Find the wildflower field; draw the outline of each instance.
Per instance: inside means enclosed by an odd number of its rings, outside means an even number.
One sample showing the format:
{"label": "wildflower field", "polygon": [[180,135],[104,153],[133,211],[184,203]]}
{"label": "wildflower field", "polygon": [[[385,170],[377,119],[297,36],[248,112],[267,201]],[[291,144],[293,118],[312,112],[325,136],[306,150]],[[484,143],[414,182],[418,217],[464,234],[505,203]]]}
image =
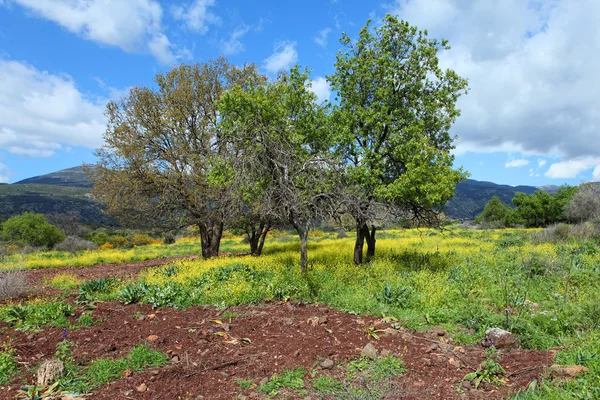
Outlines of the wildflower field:
{"label": "wildflower field", "polygon": [[[517,336],[523,350],[558,351],[549,364],[584,366],[586,370],[573,379],[565,380],[544,373],[527,389],[507,391],[503,398],[534,399],[600,399],[600,249],[596,240],[542,241],[538,230],[511,229],[499,230],[470,230],[451,228],[444,230],[389,230],[378,233],[376,258],[368,265],[356,266],[352,263],[353,237],[317,231],[309,245],[309,269],[303,274],[298,265],[298,243],[294,235],[278,231],[268,239],[262,256],[225,256],[212,259],[180,261],[144,270],[134,279],[116,279],[109,276],[91,281],[79,281],[66,271],[44,283],[62,291],[58,297],[11,301],[0,307],[1,329],[10,336],[14,329],[43,333],[50,329],[86,330],[95,325],[95,309],[81,306],[117,302],[124,307],[148,307],[173,313],[207,305],[221,313],[243,307],[270,304],[319,304],[362,318],[377,318],[412,332],[426,332],[435,327],[441,328],[456,346],[476,345],[488,329],[494,327],[505,329]],[[7,257],[1,263],[3,269],[48,268],[126,262],[166,256],[196,254],[200,244],[188,238],[173,245],[149,245],[127,250],[96,250],[73,254],[53,252],[25,255],[18,259]],[[15,336],[0,352],[0,382],[8,383],[15,379],[27,379],[27,373],[11,361],[20,358]],[[248,251],[240,236],[224,240],[222,250],[226,252]],[[314,387],[314,382],[330,379],[320,376],[294,395],[315,393],[322,398],[334,398]],[[469,396],[454,381],[456,396]],[[73,376],[87,377],[89,372],[72,372]],[[98,386],[85,381],[82,387],[89,388]],[[374,327],[366,336],[373,340]]]}

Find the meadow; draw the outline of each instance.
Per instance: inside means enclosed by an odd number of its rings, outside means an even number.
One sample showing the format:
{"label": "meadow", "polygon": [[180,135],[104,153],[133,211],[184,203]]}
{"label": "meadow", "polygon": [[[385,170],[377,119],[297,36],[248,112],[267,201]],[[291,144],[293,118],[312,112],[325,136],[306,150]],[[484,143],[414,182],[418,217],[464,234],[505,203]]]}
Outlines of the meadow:
{"label": "meadow", "polygon": [[[523,349],[543,350],[558,349],[555,363],[563,365],[582,365],[590,370],[574,380],[562,381],[542,377],[534,389],[514,395],[519,399],[600,399],[600,249],[596,240],[576,240],[548,241],[539,240],[539,230],[510,229],[498,230],[471,230],[451,228],[444,230],[389,230],[378,233],[376,257],[370,264],[356,267],[351,258],[355,238],[335,233],[315,232],[309,246],[310,268],[302,274],[298,264],[298,243],[294,235],[276,232],[268,239],[262,257],[230,256],[204,260],[181,261],[143,271],[138,278],[126,281],[108,278],[80,283],[70,275],[60,274],[48,283],[66,292],[76,290],[78,303],[118,301],[124,304],[148,304],[157,309],[167,308],[186,309],[193,306],[210,305],[219,308],[276,301],[288,301],[325,304],[350,314],[383,317],[413,331],[425,331],[437,326],[443,328],[459,346],[477,343],[488,328],[495,327],[506,329],[518,336]],[[85,266],[101,263],[119,263],[167,256],[197,254],[200,248],[196,240],[186,239],[172,245],[149,245],[127,250],[112,249],[88,251],[74,254],[53,252],[5,257],[0,265],[4,269],[50,268],[64,266]],[[222,252],[248,251],[241,237],[231,236],[224,240]],[[13,304],[0,306],[0,320],[10,320]],[[36,325],[35,320],[28,320],[27,324]]]}

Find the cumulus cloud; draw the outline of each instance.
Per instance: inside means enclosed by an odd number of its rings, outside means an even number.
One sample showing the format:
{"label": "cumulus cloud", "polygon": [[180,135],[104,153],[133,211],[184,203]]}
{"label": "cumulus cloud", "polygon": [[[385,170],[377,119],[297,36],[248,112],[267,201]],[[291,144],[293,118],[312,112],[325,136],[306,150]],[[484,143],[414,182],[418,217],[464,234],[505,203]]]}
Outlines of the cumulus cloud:
{"label": "cumulus cloud", "polygon": [[[572,165],[581,165],[581,158],[600,156],[600,142],[597,138],[600,122],[597,72],[600,68],[600,26],[594,17],[600,13],[600,3],[596,0],[505,0],[498,2],[483,0],[396,0],[393,4],[393,12],[421,28],[428,30],[431,37],[450,39],[452,50],[441,54],[441,66],[452,68],[469,80],[470,92],[458,102],[463,114],[452,129],[459,137],[457,149],[481,152],[508,151],[531,155],[555,156]],[[559,170],[581,171],[586,169],[555,167],[547,176],[562,177],[573,173],[554,173]]]}
{"label": "cumulus cloud", "polygon": [[[0,59],[0,132],[0,149],[19,155],[38,157],[50,156],[66,146],[79,146],[95,148],[102,144],[102,136],[107,123],[103,114],[105,103],[88,98],[77,89],[72,79],[67,76],[50,74],[25,63]],[[1,170],[0,175],[5,175]]]}
{"label": "cumulus cloud", "polygon": [[311,81],[311,85],[310,90],[316,95],[319,102],[322,102],[330,99],[331,92],[329,84],[326,79],[327,78],[322,77],[318,77]]}
{"label": "cumulus cloud", "polygon": [[547,160],[543,159],[538,159],[538,167],[543,167],[547,164]]}
{"label": "cumulus cloud", "polygon": [[327,47],[328,41],[328,37],[331,32],[331,28],[325,28],[318,32],[319,33],[315,36],[314,40],[318,45],[324,48]]}
{"label": "cumulus cloud", "polygon": [[118,47],[127,52],[149,51],[159,62],[168,64],[175,61],[177,51],[162,31],[161,23],[163,14],[162,8],[159,2],[154,0],[9,0],[31,11],[41,17],[57,23],[69,31],[89,40],[104,44]]}
{"label": "cumulus cloud", "polygon": [[172,16],[177,20],[183,21],[188,28],[198,33],[203,34],[208,33],[209,25],[220,24],[222,20],[209,9],[215,6],[216,2],[215,0],[196,0],[189,4],[184,6],[174,6],[171,8]]}
{"label": "cumulus cloud", "polygon": [[553,163],[545,174],[545,176],[552,178],[575,178],[584,171],[594,168],[593,174],[596,175],[600,170],[600,157],[584,157],[575,159]]}
{"label": "cumulus cloud", "polygon": [[525,166],[529,165],[529,161],[526,159],[514,159],[505,163],[505,167],[508,168],[516,168]]}
{"label": "cumulus cloud", "polygon": [[298,54],[296,48],[296,42],[285,41],[283,42],[278,42],[275,46],[273,54],[264,60],[264,66],[267,71],[272,74],[275,74],[282,70],[287,70],[297,63],[298,59]]}

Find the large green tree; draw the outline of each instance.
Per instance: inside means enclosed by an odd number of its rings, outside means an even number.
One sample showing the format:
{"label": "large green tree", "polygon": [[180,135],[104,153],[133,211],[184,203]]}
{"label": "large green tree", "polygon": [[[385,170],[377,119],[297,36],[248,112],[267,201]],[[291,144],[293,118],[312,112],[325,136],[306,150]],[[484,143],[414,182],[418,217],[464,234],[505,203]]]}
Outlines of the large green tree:
{"label": "large green tree", "polygon": [[26,212],[21,215],[11,217],[0,226],[0,239],[11,242],[21,242],[33,246],[44,246],[50,248],[65,239],[64,234],[55,226],[49,223],[44,215],[31,212]]}
{"label": "large green tree", "polygon": [[336,71],[329,78],[333,89],[337,94],[337,103],[333,111],[337,135],[335,149],[342,157],[347,167],[343,177],[346,194],[344,201],[347,210],[355,219],[357,236],[354,251],[354,261],[358,264],[363,263],[363,246],[367,240],[367,258],[375,254],[375,240],[374,209],[383,203],[406,212],[418,222],[424,220],[430,223],[438,210],[453,196],[455,185],[467,176],[462,170],[453,169],[453,137],[449,133],[452,124],[460,113],[455,103],[467,90],[467,81],[451,70],[443,70],[439,65],[438,52],[449,49],[447,42],[428,38],[426,31],[422,31],[388,14],[380,27],[372,28],[369,20],[356,41],[344,33],[340,41],[344,48],[337,54]]}
{"label": "large green tree", "polygon": [[564,185],[560,187],[556,193],[552,194],[542,190],[536,190],[533,194],[529,195],[520,192],[515,195],[512,201],[517,208],[517,212],[524,221],[527,227],[542,227],[553,223],[567,221],[566,210],[567,206],[577,191],[577,187]]}
{"label": "large green tree", "polygon": [[331,152],[331,136],[325,109],[316,103],[316,97],[309,89],[308,74],[295,67],[289,73],[281,74],[275,82],[257,82],[250,88],[235,87],[223,96],[220,107],[225,140],[236,156],[230,159],[236,188],[241,192],[243,197],[250,197],[255,200],[247,202],[256,206],[254,213],[261,215],[269,215],[294,227],[300,239],[300,263],[302,270],[306,269],[308,260],[307,245],[309,231],[315,222],[331,214],[334,199],[337,168]]}
{"label": "large green tree", "polygon": [[108,213],[130,224],[171,227],[197,225],[200,233],[203,257],[217,256],[224,225],[232,214],[232,187],[223,166],[230,155],[221,138],[219,113],[216,106],[223,93],[235,86],[244,87],[246,82],[262,79],[253,65],[238,67],[231,65],[223,58],[195,65],[179,65],[167,72],[155,75],[156,87],[134,87],[118,102],[110,102],[107,106],[108,127],[104,135],[105,145],[97,151],[99,162],[97,166],[89,169],[94,195],[106,204]]}

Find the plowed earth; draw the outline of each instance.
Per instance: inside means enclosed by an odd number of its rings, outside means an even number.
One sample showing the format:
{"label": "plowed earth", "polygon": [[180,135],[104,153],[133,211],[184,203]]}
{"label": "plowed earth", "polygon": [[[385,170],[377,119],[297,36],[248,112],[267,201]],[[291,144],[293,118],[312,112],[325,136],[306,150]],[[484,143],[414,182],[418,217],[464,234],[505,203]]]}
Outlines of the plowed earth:
{"label": "plowed earth", "polygon": [[[456,391],[465,375],[473,371],[485,358],[483,349],[477,345],[458,347],[449,344],[450,338],[432,333],[413,333],[407,330],[393,328],[389,322],[371,317],[359,317],[323,306],[300,303],[269,303],[261,305],[233,307],[223,310],[207,306],[178,310],[165,308],[152,310],[148,305],[124,305],[114,302],[98,303],[92,316],[103,321],[90,327],[67,332],[67,338],[75,343],[73,356],[84,365],[94,359],[123,357],[136,345],[144,343],[169,355],[171,363],[164,367],[135,373],[96,390],[85,398],[100,399],[205,399],[266,398],[255,388],[240,390],[239,380],[250,380],[256,385],[285,369],[303,367],[320,375],[339,376],[348,361],[358,358],[364,346],[370,342],[380,351],[386,351],[402,359],[408,371],[393,379],[387,399],[501,399],[534,381],[552,360],[548,352],[514,350],[503,353],[501,363],[509,375],[507,385],[498,387],[484,385],[478,389],[462,388],[463,394]],[[64,338],[60,329],[50,328],[35,334],[17,331],[0,322],[3,340],[11,339],[16,352],[23,377],[6,387],[0,387],[0,399],[14,399],[21,384],[34,382],[36,365],[54,356],[57,343]],[[75,269],[69,272],[93,273],[85,278],[113,275],[116,269],[104,266]],[[307,398],[307,393],[285,392],[279,398]],[[33,270],[32,283],[38,284],[48,276]],[[366,333],[369,326],[381,330],[378,341]],[[334,368],[322,370],[319,364],[326,359],[334,361]],[[322,398],[308,387],[308,396],[313,399]],[[150,265],[125,269],[131,273]],[[137,390],[142,383],[148,388],[142,392]]]}

